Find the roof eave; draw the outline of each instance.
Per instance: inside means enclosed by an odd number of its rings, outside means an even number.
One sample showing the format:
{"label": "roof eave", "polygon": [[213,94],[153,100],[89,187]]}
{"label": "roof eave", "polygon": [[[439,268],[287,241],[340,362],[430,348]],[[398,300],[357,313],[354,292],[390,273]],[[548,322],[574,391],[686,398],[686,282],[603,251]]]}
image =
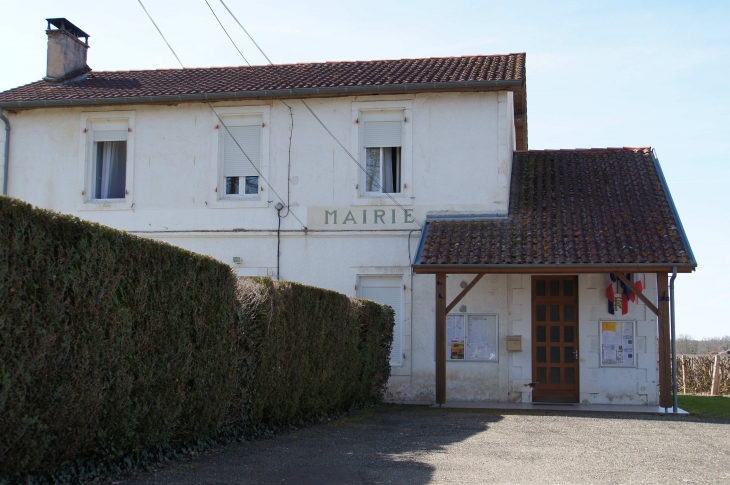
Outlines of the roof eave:
{"label": "roof eave", "polygon": [[495,89],[516,90],[524,86],[524,80],[497,80],[493,81],[477,81],[399,84],[366,86],[349,86],[318,88],[288,89],[253,91],[243,91],[219,93],[201,93],[181,95],[143,96],[108,98],[76,98],[55,100],[11,101],[0,101],[0,108],[9,109],[23,109],[80,106],[96,106],[130,104],[210,101],[259,98],[288,98],[330,96],[340,96],[370,94],[439,91],[456,91],[468,89]]}
{"label": "roof eave", "polygon": [[423,274],[450,273],[455,274],[484,273],[507,274],[534,274],[538,273],[561,274],[592,273],[607,273],[619,271],[624,272],[637,272],[646,273],[671,272],[676,265],[678,273],[692,273],[696,268],[697,264],[662,263],[574,263],[572,264],[475,264],[471,265],[447,264],[413,264],[412,267],[415,274]]}
{"label": "roof eave", "polygon": [[692,264],[697,265],[697,263],[677,210],[657,156],[655,151],[652,147],[651,152],[652,160],[661,183],[668,203],[678,229],[682,242]]}

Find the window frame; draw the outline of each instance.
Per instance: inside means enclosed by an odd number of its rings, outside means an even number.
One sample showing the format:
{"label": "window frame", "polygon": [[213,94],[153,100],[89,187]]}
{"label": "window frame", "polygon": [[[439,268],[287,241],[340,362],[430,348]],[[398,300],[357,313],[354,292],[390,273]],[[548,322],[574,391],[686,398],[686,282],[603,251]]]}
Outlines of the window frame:
{"label": "window frame", "polygon": [[[134,205],[134,164],[135,142],[134,138],[135,130],[135,111],[92,111],[82,113],[80,123],[80,151],[82,155],[79,167],[79,177],[83,182],[83,188],[81,192],[82,200],[77,210],[84,211],[113,210],[132,210]],[[94,124],[98,126],[107,123],[127,123],[125,182],[125,197],[114,199],[94,199],[95,192],[96,154],[94,138]]]}
{"label": "window frame", "polygon": [[400,160],[400,179],[400,193],[379,193],[366,191],[366,174],[356,164],[352,164],[351,171],[351,182],[353,189],[351,200],[351,206],[376,205],[393,205],[391,198],[401,205],[413,205],[412,192],[412,110],[412,96],[408,98],[372,101],[353,101],[351,109],[351,153],[358,158],[359,163],[364,169],[366,165],[362,116],[363,112],[374,110],[403,110],[404,114],[403,131],[403,137],[401,141]]}
{"label": "window frame", "polygon": [[[210,184],[208,208],[217,208],[268,207],[266,181],[269,177],[270,105],[247,105],[245,106],[234,106],[214,107],[215,114],[211,113],[212,140]],[[259,189],[258,194],[225,194],[225,182],[223,159],[223,144],[225,128],[221,126],[218,116],[225,122],[226,117],[243,116],[254,116],[260,114],[262,121],[262,127],[261,148],[259,170]]]}

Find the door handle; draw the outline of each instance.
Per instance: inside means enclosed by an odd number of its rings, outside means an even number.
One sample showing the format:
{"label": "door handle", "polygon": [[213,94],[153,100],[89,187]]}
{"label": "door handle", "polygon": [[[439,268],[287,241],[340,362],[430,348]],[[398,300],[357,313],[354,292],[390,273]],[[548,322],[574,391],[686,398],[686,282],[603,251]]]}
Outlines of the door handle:
{"label": "door handle", "polygon": [[578,359],[578,357],[579,353],[577,349],[573,351],[574,356],[577,361]]}

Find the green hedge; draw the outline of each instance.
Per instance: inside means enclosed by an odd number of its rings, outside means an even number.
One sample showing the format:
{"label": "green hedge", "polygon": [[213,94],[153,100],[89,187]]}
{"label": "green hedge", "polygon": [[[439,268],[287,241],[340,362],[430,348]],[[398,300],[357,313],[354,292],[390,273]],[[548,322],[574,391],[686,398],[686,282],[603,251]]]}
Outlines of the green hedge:
{"label": "green hedge", "polygon": [[238,287],[238,295],[244,310],[243,318],[247,323],[241,327],[249,330],[246,340],[246,354],[253,359],[246,363],[248,369],[256,369],[255,375],[248,379],[245,388],[251,399],[250,416],[253,423],[299,423],[311,417],[346,409],[354,403],[368,402],[382,395],[390,373],[389,358],[394,317],[391,309],[369,301],[352,299],[336,292],[289,282],[277,282],[267,279],[246,280],[241,278]]}
{"label": "green hedge", "polygon": [[329,291],[292,283],[237,279],[228,266],[208,257],[68,216],[38,209],[14,199],[0,196],[0,479],[12,480],[74,472],[79,479],[131,467],[210,440],[244,435],[258,429],[298,424],[380,398],[389,375],[388,358],[394,318],[391,309]]}

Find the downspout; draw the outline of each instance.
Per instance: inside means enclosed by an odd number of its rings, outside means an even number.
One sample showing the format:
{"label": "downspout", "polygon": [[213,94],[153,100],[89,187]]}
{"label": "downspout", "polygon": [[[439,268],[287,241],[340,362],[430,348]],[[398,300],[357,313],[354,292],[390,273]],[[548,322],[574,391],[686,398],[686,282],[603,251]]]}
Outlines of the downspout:
{"label": "downspout", "polygon": [[674,284],[677,274],[677,267],[674,265],[669,287],[670,291],[670,308],[671,330],[672,369],[673,389],[673,412],[675,415],[678,411],[678,394],[677,371],[676,339],[675,301],[674,292]]}
{"label": "downspout", "polygon": [[1,108],[0,111],[0,119],[4,122],[5,126],[5,135],[4,154],[3,177],[3,185],[2,194],[7,196],[8,177],[9,155],[9,148],[10,126],[9,120],[4,115]]}

